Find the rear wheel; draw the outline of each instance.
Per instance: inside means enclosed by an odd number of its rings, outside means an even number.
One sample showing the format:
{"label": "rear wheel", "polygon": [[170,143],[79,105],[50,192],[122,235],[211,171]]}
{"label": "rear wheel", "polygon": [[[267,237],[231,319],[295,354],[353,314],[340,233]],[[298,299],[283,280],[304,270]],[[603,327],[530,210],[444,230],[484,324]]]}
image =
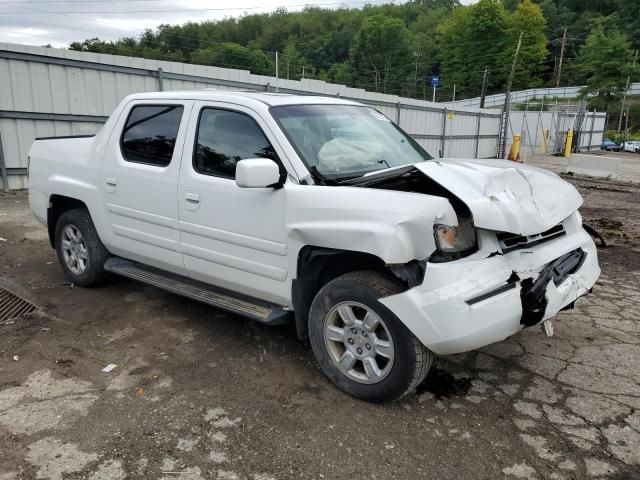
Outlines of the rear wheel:
{"label": "rear wheel", "polygon": [[323,371],[336,386],[355,397],[372,402],[385,402],[400,399],[411,391],[425,379],[434,357],[390,310],[377,300],[401,292],[401,286],[377,272],[361,271],[346,274],[331,281],[319,291],[311,306],[309,322],[309,335],[314,354]]}
{"label": "rear wheel", "polygon": [[85,209],[72,209],[62,213],[58,219],[55,230],[55,242],[58,259],[67,277],[72,283],[85,287],[95,286],[103,282],[108,276],[103,267],[105,262],[109,258],[109,254],[99,238],[92,221],[89,212]]}

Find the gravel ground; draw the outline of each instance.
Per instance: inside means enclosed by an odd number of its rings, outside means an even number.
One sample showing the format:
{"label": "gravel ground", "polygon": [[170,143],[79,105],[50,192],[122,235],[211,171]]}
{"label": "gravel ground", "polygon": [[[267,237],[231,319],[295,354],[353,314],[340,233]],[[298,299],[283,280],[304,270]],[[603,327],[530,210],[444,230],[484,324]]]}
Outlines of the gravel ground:
{"label": "gravel ground", "polygon": [[[585,197],[582,217],[601,231],[611,246],[599,251],[603,274],[592,295],[555,321],[556,335],[547,339],[539,328],[528,329],[505,341],[468,354],[440,358],[419,391],[397,404],[378,406],[357,401],[336,390],[319,371],[309,347],[297,341],[292,326],[266,327],[131,281],[118,280],[100,289],[73,288],[66,282],[46,239],[45,230],[30,219],[25,193],[0,196],[0,283],[27,296],[44,310],[0,327],[0,479],[155,479],[170,480],[233,479],[256,480],[301,478],[330,479],[415,479],[625,479],[640,478],[640,224],[638,213],[640,186],[629,183],[571,178]],[[110,363],[118,365],[108,374],[100,370]]]}

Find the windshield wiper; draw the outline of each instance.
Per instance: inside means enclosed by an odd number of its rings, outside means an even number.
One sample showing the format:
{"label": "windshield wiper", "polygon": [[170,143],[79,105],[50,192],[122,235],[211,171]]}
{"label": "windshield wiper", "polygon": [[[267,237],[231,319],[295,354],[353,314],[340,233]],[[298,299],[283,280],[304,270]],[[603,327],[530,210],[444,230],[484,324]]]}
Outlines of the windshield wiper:
{"label": "windshield wiper", "polygon": [[392,170],[387,169],[373,173],[358,176],[354,178],[350,178],[337,182],[341,185],[365,185],[371,183],[375,183],[385,179],[401,176],[416,169],[413,163],[405,166],[391,169]]}

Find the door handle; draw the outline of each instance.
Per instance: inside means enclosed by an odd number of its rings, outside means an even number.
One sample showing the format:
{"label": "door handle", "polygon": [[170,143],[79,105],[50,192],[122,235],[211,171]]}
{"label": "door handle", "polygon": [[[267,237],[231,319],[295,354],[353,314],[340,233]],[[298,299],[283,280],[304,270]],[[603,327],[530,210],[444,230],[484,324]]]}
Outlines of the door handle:
{"label": "door handle", "polygon": [[198,193],[192,193],[190,192],[185,194],[185,198],[188,202],[193,203],[199,203],[200,200],[199,195]]}
{"label": "door handle", "polygon": [[188,192],[186,193],[185,193],[184,197],[186,201],[186,206],[187,210],[189,210],[194,211],[198,209],[200,201],[200,197],[198,193],[194,192]]}
{"label": "door handle", "polygon": [[105,179],[106,187],[106,191],[110,193],[116,192],[115,191],[117,186],[117,182],[116,178],[112,177],[106,177]]}

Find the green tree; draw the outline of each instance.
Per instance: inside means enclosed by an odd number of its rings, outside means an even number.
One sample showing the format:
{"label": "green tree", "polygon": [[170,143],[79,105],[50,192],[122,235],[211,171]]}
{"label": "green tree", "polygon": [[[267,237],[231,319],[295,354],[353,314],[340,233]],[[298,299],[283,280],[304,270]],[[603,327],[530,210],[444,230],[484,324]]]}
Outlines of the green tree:
{"label": "green tree", "polygon": [[505,34],[507,27],[507,12],[502,4],[495,0],[480,0],[476,5],[455,8],[452,13],[438,28],[438,40],[443,88],[450,92],[455,84],[459,93],[480,95],[484,69],[487,65],[492,72],[491,83],[496,89],[504,86],[505,76],[502,64],[507,45]]}
{"label": "green tree", "polygon": [[341,63],[333,65],[329,71],[329,80],[332,82],[349,86],[353,83],[355,75],[354,69],[349,61],[346,61]]}
{"label": "green tree", "polygon": [[304,60],[293,43],[289,43],[283,50],[281,58],[281,74],[282,78],[295,79],[301,79],[302,66],[304,65]]}
{"label": "green tree", "polygon": [[637,0],[619,0],[619,18],[621,29],[630,36],[631,43],[634,48],[640,48],[640,2]]}
{"label": "green tree", "polygon": [[537,87],[543,83],[542,77],[548,52],[547,49],[546,22],[539,5],[535,4],[530,0],[523,0],[517,7],[515,11],[507,16],[507,28],[505,34],[506,43],[502,60],[503,69],[502,74],[505,78],[509,75],[520,32],[523,33],[521,46],[518,58],[512,87],[514,90]]}
{"label": "green tree", "polygon": [[418,95],[422,91],[424,79],[432,73],[439,71],[438,53],[437,32],[438,25],[444,21],[451,12],[445,8],[436,8],[422,12],[410,26],[413,38],[412,53],[419,56],[413,60],[417,60],[417,74],[415,67],[413,73],[415,85],[414,93]]}
{"label": "green tree", "polygon": [[401,20],[382,15],[376,15],[365,19],[362,27],[358,34],[353,53],[354,58],[361,70],[370,70],[370,76],[375,90],[387,93],[393,85],[398,85],[399,79],[404,77],[409,62],[410,40],[410,33]]}
{"label": "green tree", "polygon": [[623,34],[617,31],[606,31],[602,28],[598,28],[588,36],[584,45],[581,49],[578,60],[577,71],[586,85],[581,91],[581,97],[592,96],[590,103],[593,107],[601,109],[608,109],[618,104],[625,87],[627,76],[638,74],[638,66],[633,67],[633,52],[628,38]]}

